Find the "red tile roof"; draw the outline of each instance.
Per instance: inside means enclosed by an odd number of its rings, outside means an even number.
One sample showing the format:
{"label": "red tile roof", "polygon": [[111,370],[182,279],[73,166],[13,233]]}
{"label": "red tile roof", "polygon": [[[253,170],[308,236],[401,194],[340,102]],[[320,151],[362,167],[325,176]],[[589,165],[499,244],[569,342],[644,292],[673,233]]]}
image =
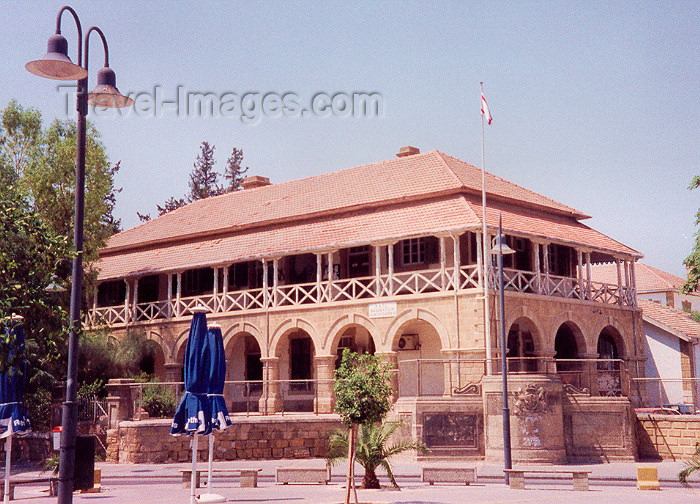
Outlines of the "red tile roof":
{"label": "red tile roof", "polygon": [[[292,181],[241,191],[197,201],[143,224],[113,236],[108,240],[107,249],[133,246],[191,235],[234,230],[246,227],[315,216],[335,212],[427,197],[454,192],[466,191],[481,194],[481,170],[473,166],[437,151],[425,153],[399,158]],[[574,209],[495,176],[487,173],[486,184],[488,194],[578,218],[589,217]]]}
{"label": "red tile roof", "polygon": [[643,311],[643,317],[646,319],[652,319],[656,323],[653,325],[660,325],[664,328],[668,328],[684,336],[684,339],[696,338],[700,339],[700,323],[696,322],[688,313],[665,306],[650,300],[639,300],[639,305]]}
{"label": "red tile roof", "polygon": [[[678,291],[685,281],[684,279],[675,275],[666,272],[643,263],[636,263],[635,268],[636,289],[638,293],[662,291]],[[617,283],[617,270],[615,264],[606,264],[604,265],[597,265],[592,268],[592,279],[595,281],[609,283]]]}
{"label": "red tile roof", "polygon": [[[241,191],[198,201],[114,236],[100,253],[100,280],[150,272],[175,270],[304,252],[319,251],[402,239],[407,237],[481,228],[481,210],[480,195],[481,173],[479,169],[437,151],[434,151],[299,180]],[[639,253],[577,221],[588,216],[569,207],[487,173],[488,202],[487,223],[493,229],[497,224],[497,209],[502,210],[504,227],[510,233],[547,238],[561,242],[583,245],[605,252],[638,257]]]}

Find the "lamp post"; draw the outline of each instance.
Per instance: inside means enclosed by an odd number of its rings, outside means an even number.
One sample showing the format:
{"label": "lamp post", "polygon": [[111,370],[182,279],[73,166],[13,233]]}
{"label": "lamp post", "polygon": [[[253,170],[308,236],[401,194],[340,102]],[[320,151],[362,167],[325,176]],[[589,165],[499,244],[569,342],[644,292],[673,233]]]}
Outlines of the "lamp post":
{"label": "lamp post", "polygon": [[[507,377],[508,373],[507,364],[507,347],[505,321],[505,309],[503,259],[503,254],[513,254],[516,252],[507,245],[505,236],[502,230],[502,217],[499,211],[498,235],[494,240],[493,246],[490,253],[497,256],[498,270],[500,321],[501,360],[502,366],[502,394],[503,404],[502,411],[503,431],[504,465],[504,469],[512,469],[511,444],[510,419],[510,415],[508,403],[508,392]],[[505,483],[509,484],[509,473],[505,472]]]}
{"label": "lamp post", "polygon": [[[74,245],[76,254],[72,264],[72,280],[70,302],[70,331],[68,341],[68,359],[65,402],[63,401],[58,494],[58,504],[68,504],[72,502],[78,415],[76,397],[77,393],[78,335],[81,325],[80,317],[83,271],[82,263],[84,232],[86,124],[88,104],[111,108],[131,106],[132,100],[120,94],[116,86],[116,76],[109,66],[108,45],[103,33],[98,27],[91,27],[83,39],[81,24],[76,12],[70,6],[63,6],[56,16],[56,32],[48,39],[47,52],[43,58],[29,62],[24,66],[28,71],[41,77],[59,80],[77,80],[76,107],[78,115],[77,124],[76,173],[74,224]],[[104,49],[104,67],[98,72],[97,79],[98,84],[94,91],[88,95],[88,47],[89,37],[94,31],[100,36]],[[61,35],[61,16],[66,11],[70,12],[76,24],[78,37],[77,65],[68,57],[68,41]]]}

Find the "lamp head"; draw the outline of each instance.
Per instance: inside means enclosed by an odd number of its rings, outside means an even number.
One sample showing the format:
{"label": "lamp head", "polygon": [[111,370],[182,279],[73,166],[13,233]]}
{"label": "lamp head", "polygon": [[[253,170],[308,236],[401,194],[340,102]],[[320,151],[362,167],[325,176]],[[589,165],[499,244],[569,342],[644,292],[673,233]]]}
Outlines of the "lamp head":
{"label": "lamp head", "polygon": [[105,65],[98,73],[97,78],[97,85],[93,91],[88,96],[88,102],[90,105],[110,108],[121,108],[130,106],[134,101],[130,98],[125,96],[120,93],[116,86],[116,76],[113,70]]}
{"label": "lamp head", "polygon": [[46,286],[44,290],[51,293],[55,293],[66,292],[67,289],[60,284],[57,276],[52,274],[51,278],[50,283]]}
{"label": "lamp head", "polygon": [[492,247],[490,251],[491,254],[496,255],[501,254],[506,255],[515,253],[515,251],[507,245],[507,240],[505,235],[501,234],[494,238]]}
{"label": "lamp head", "polygon": [[72,62],[67,53],[68,47],[67,40],[60,34],[55,34],[49,38],[47,46],[47,52],[42,59],[31,61],[26,64],[25,68],[30,72],[41,77],[59,80],[80,80],[87,77],[87,70]]}

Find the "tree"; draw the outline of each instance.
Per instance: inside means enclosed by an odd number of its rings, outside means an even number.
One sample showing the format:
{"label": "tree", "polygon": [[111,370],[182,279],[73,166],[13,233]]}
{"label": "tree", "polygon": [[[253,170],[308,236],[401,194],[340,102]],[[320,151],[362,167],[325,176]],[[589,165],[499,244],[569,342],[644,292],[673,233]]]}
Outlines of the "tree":
{"label": "tree", "polygon": [[[372,424],[380,422],[384,419],[391,406],[392,389],[390,385],[390,369],[388,363],[382,363],[377,356],[366,354],[360,355],[345,348],[342,355],[340,367],[335,371],[334,391],[336,398],[335,409],[348,429],[348,472],[345,504],[349,504],[351,487],[354,489],[354,477],[353,470],[355,459],[355,442],[359,425]],[[357,495],[355,491],[355,499],[357,502]]]}
{"label": "tree", "polygon": [[[191,173],[189,184],[190,192],[182,198],[171,197],[162,205],[157,205],[158,216],[168,213],[194,201],[239,190],[245,174],[250,167],[242,168],[243,157],[243,150],[234,147],[227,161],[223,176],[227,183],[219,186],[219,177],[222,175],[214,170],[215,161],[214,156],[215,146],[205,141],[200,146],[200,152],[197,156]],[[151,214],[136,213],[141,222],[151,221]]]}
{"label": "tree", "polygon": [[[690,293],[697,290],[700,282],[700,229],[695,234],[695,243],[691,254],[683,261],[687,269],[687,276],[686,281],[682,287],[682,291],[685,293]],[[695,176],[690,184],[689,189],[692,190],[700,186],[700,176]],[[700,209],[696,215],[695,225],[700,225]]]}
{"label": "tree", "polygon": [[[425,445],[420,440],[403,440],[390,444],[390,439],[401,425],[396,422],[388,422],[384,423],[365,423],[360,426],[356,449],[355,450],[357,463],[365,470],[362,486],[367,489],[379,489],[380,485],[376,473],[377,468],[381,467],[386,471],[391,483],[394,488],[399,488],[394,476],[390,460],[392,456],[411,450],[426,451]],[[332,465],[342,460],[347,458],[349,445],[348,432],[340,430],[331,435],[327,458]]]}
{"label": "tree", "polygon": [[694,454],[691,459],[686,461],[686,467],[678,473],[678,478],[680,483],[685,486],[689,486],[687,479],[693,472],[700,471],[700,443],[696,443],[696,450]]}
{"label": "tree", "polygon": [[228,158],[225,170],[224,177],[228,182],[228,186],[224,188],[222,193],[235,191],[241,189],[241,183],[244,178],[244,174],[249,170],[249,167],[242,169],[243,151],[234,147],[232,150],[231,156]]}
{"label": "tree", "polygon": [[197,157],[194,164],[194,168],[190,176],[190,183],[189,181],[190,192],[187,198],[189,202],[193,202],[202,199],[215,195],[219,193],[218,181],[219,175],[214,169],[215,162],[214,155],[215,146],[210,146],[209,142],[203,141],[200,147],[201,152]]}

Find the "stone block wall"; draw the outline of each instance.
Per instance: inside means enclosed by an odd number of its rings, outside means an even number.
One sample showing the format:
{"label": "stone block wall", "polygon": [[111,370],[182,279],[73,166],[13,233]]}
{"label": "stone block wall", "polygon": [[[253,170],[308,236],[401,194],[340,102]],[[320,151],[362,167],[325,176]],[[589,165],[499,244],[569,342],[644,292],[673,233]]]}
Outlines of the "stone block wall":
{"label": "stone block wall", "polygon": [[[214,456],[215,460],[305,458],[324,457],[328,449],[328,438],[333,431],[343,427],[338,415],[325,415],[321,417],[313,415],[273,416],[237,417],[233,419],[234,425],[222,432],[215,432]],[[107,461],[114,463],[153,463],[186,462],[191,460],[191,436],[171,436],[169,432],[171,421],[167,419],[159,420],[121,421],[118,428],[108,431],[107,440]],[[203,461],[208,458],[208,442],[205,437],[199,441],[198,458]]]}
{"label": "stone block wall", "polygon": [[695,452],[697,443],[700,443],[700,415],[660,415],[643,413],[645,414],[637,414],[637,420],[636,431],[640,458],[671,460],[688,460]]}

